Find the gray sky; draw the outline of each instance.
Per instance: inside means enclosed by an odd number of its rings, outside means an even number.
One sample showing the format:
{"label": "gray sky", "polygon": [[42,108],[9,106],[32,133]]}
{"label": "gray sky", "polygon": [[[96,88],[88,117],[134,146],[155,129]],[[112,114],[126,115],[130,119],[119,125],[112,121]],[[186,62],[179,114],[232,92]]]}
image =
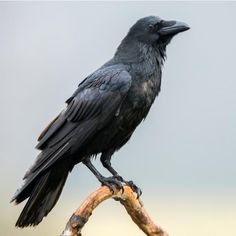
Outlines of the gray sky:
{"label": "gray sky", "polygon": [[[150,15],[158,15],[163,18],[180,20],[189,24],[191,29],[173,39],[167,50],[167,60],[164,67],[161,92],[145,122],[141,124],[128,144],[113,157],[113,164],[126,179],[133,179],[144,191],[143,200],[147,202],[158,195],[164,199],[172,193],[174,197],[189,194],[203,196],[209,194],[222,195],[227,199],[236,196],[235,188],[236,184],[236,82],[235,73],[236,33],[235,29],[236,15],[236,3],[232,2],[203,3],[171,2],[132,2],[112,3],[92,2],[88,3],[76,2],[43,3],[31,2],[0,2],[0,93],[2,104],[0,121],[1,129],[0,139],[1,143],[0,157],[1,161],[0,182],[3,193],[1,200],[5,206],[4,211],[9,212],[9,217],[5,219],[6,231],[11,227],[22,206],[15,208],[8,206],[8,200],[19,184],[26,169],[32,164],[37,152],[34,148],[38,134],[47,124],[64,106],[64,102],[74,91],[81,80],[113,56],[114,51],[133,23],[139,18]],[[73,199],[75,208],[86,195],[100,185],[94,177],[84,166],[77,166],[66,183],[62,199]],[[61,202],[55,207],[63,209],[67,208]],[[106,174],[98,161],[95,164]],[[66,214],[70,215],[74,208],[70,208]],[[21,235],[17,230],[14,235]],[[236,235],[231,232],[227,236]],[[177,232],[182,232],[178,227]]]}

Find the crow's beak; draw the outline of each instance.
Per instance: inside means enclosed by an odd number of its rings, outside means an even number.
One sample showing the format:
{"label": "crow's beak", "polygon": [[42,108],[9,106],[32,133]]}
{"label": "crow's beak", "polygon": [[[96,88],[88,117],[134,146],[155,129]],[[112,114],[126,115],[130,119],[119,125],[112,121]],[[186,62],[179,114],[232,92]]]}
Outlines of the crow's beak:
{"label": "crow's beak", "polygon": [[159,34],[162,35],[174,35],[178,33],[183,32],[190,29],[190,28],[186,23],[177,21],[162,21],[162,26],[159,31]]}

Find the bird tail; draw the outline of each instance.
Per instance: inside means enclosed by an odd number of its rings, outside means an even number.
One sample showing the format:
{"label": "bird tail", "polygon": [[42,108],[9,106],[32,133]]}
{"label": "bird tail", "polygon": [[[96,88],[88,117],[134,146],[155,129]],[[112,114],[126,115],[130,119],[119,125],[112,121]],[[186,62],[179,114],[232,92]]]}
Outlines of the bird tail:
{"label": "bird tail", "polygon": [[21,228],[29,226],[35,226],[39,224],[42,220],[50,211],[56,203],[60,195],[68,175],[70,169],[65,167],[65,163],[61,163],[59,167],[58,165],[53,166],[44,173],[42,175],[38,176],[31,181],[25,183],[25,185],[19,190],[16,193],[12,200],[17,204],[21,202],[27,198],[29,198],[20,215],[16,223],[16,226]]}

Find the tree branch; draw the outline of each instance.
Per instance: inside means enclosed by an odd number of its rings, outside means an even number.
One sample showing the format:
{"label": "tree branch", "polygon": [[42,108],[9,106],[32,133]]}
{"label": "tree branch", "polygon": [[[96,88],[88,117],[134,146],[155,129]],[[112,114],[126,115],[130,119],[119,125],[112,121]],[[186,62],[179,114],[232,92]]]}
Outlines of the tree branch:
{"label": "tree branch", "polygon": [[145,234],[149,236],[168,236],[168,234],[159,227],[160,226],[155,225],[144,208],[142,203],[140,199],[138,199],[136,194],[129,186],[125,185],[124,188],[124,192],[117,188],[112,192],[108,187],[104,186],[101,187],[87,197],[87,198],[71,217],[68,222],[61,236],[81,236],[81,231],[83,227],[89,219],[92,214],[92,212],[99,204],[108,199],[112,198],[120,202],[125,208],[128,213],[132,219]]}

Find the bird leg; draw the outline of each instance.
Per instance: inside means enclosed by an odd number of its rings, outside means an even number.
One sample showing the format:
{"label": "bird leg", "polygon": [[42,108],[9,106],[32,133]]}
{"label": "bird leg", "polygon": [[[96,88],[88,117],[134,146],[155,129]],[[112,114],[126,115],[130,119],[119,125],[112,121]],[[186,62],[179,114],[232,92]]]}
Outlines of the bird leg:
{"label": "bird leg", "polygon": [[133,181],[127,181],[123,179],[111,165],[111,157],[113,153],[114,152],[103,152],[100,159],[103,165],[113,176],[115,178],[118,180],[123,182],[131,187],[134,192],[136,192],[138,199],[142,194],[142,190],[133,183]]}
{"label": "bird leg", "polygon": [[123,182],[124,182],[124,180],[111,165],[111,157],[113,153],[114,152],[109,152],[109,151],[107,152],[103,152],[100,158],[102,165],[117,179]]}
{"label": "bird leg", "polygon": [[94,166],[91,162],[90,159],[85,159],[83,162],[97,178],[102,185],[106,185],[110,190],[114,192],[115,188],[117,187],[123,190],[123,186],[122,182],[115,177],[113,176],[109,177],[105,177],[102,175],[100,173]]}

